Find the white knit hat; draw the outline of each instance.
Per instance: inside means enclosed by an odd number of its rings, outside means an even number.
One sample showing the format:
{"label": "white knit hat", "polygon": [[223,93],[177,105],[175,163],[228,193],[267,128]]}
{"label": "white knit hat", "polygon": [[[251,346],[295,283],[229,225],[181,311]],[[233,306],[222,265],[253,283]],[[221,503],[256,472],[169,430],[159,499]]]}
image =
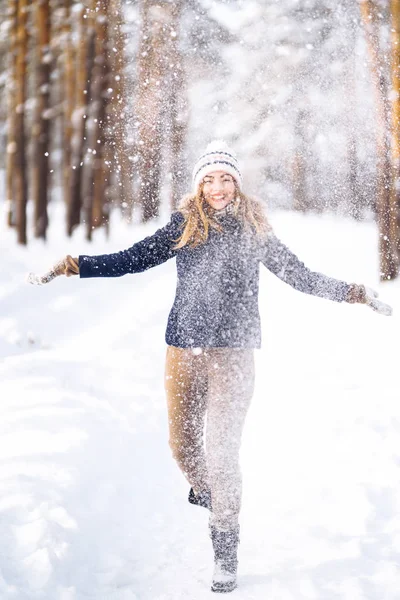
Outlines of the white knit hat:
{"label": "white knit hat", "polygon": [[239,189],[242,187],[242,178],[241,174],[235,153],[229,148],[225,141],[221,140],[214,140],[208,144],[205,152],[197,161],[193,170],[193,183],[194,191],[197,192],[197,188],[204,177],[208,174],[215,171],[223,171],[230,174],[237,182]]}

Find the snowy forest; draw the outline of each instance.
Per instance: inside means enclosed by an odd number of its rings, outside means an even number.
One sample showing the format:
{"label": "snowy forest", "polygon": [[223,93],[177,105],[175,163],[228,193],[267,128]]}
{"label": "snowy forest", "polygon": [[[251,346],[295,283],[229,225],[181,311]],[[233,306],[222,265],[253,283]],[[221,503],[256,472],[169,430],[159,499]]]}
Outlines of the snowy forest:
{"label": "snowy forest", "polygon": [[[400,0],[0,0],[0,256],[0,412],[0,600],[211,600],[217,591],[231,591],[233,600],[400,600],[400,423],[397,337],[400,287]],[[189,202],[199,202],[198,213],[175,209],[189,191]],[[217,158],[204,160],[204,151],[214,139]],[[195,247],[196,222],[199,237],[211,222],[209,234]],[[227,556],[230,570],[215,571]],[[187,466],[203,476],[190,480]]]}
{"label": "snowy forest", "polygon": [[399,238],[399,201],[398,197],[400,88],[400,3],[396,0],[202,0],[176,1],[92,0],[83,3],[72,0],[1,0],[0,91],[0,134],[3,218],[16,230],[16,241],[25,245],[31,236],[44,238],[51,223],[51,203],[65,203],[65,230],[70,237],[80,224],[90,240],[96,227],[108,227],[110,211],[121,210],[127,220],[147,221],[158,216],[162,206],[168,212],[190,188],[190,166],[211,138],[224,138],[241,157],[247,190],[265,202],[268,207],[320,212],[329,211],[361,219],[375,218],[379,226],[381,279],[395,278],[398,270]]}

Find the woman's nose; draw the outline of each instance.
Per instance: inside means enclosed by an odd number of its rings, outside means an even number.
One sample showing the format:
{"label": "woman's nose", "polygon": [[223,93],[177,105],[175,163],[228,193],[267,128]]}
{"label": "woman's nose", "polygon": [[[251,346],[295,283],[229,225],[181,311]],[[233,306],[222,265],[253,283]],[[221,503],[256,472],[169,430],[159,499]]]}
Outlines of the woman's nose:
{"label": "woman's nose", "polygon": [[219,191],[223,189],[223,187],[222,182],[218,181],[213,181],[212,184],[211,188],[213,192]]}

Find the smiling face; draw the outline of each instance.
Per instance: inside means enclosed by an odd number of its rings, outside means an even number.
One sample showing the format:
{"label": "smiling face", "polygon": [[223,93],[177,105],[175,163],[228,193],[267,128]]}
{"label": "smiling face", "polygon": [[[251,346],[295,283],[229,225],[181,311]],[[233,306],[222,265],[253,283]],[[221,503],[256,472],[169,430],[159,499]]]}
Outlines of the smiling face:
{"label": "smiling face", "polygon": [[236,191],[234,177],[223,171],[216,171],[206,175],[203,180],[203,192],[206,202],[215,210],[222,210],[234,199]]}

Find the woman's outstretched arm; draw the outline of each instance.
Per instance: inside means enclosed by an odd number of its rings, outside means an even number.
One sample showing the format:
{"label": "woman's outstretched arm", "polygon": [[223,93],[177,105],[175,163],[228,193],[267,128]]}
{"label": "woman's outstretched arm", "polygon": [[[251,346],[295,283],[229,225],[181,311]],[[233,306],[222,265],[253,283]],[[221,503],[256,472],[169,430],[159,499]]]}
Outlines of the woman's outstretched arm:
{"label": "woman's outstretched arm", "polygon": [[271,233],[263,247],[261,260],[268,269],[283,281],[301,292],[322,298],[326,298],[335,302],[348,302],[352,304],[365,304],[375,311],[387,316],[392,315],[392,309],[389,305],[377,300],[378,294],[365,286],[354,283],[347,283],[311,270],[302,263],[293,252],[275,236]]}
{"label": "woman's outstretched arm", "polygon": [[28,282],[33,284],[40,285],[50,282],[56,277],[62,275],[78,275],[82,278],[101,277],[118,277],[130,273],[138,273],[160,264],[175,256],[176,251],[174,250],[177,240],[181,234],[181,229],[184,219],[181,213],[177,212],[172,214],[169,223],[150,236],[138,242],[128,249],[115,253],[95,256],[81,255],[78,259],[68,255],[53,265],[50,271],[41,277],[31,272],[28,276]]}
{"label": "woman's outstretched arm", "polygon": [[174,256],[176,251],[174,250],[177,240],[181,234],[181,225],[183,221],[183,217],[181,213],[177,212],[172,214],[171,218],[168,224],[158,230],[152,235],[136,243],[128,249],[115,253],[95,256],[79,255],[79,274],[81,278],[102,277],[118,277],[126,274],[143,272],[148,269],[161,264]]}
{"label": "woman's outstretched arm", "polygon": [[347,301],[354,285],[327,276],[321,273],[312,271],[304,265],[294,253],[273,234],[270,234],[266,242],[263,247],[261,260],[266,267],[280,279],[297,290],[304,293],[317,296],[339,302]]}
{"label": "woman's outstretched arm", "polygon": [[299,291],[338,302],[359,303],[367,305],[375,311],[388,316],[392,315],[392,310],[390,306],[376,299],[378,294],[363,285],[351,284],[327,276],[318,272],[312,271],[301,262],[296,255],[285,246],[272,232],[263,246],[261,260],[268,269],[283,281]]}

